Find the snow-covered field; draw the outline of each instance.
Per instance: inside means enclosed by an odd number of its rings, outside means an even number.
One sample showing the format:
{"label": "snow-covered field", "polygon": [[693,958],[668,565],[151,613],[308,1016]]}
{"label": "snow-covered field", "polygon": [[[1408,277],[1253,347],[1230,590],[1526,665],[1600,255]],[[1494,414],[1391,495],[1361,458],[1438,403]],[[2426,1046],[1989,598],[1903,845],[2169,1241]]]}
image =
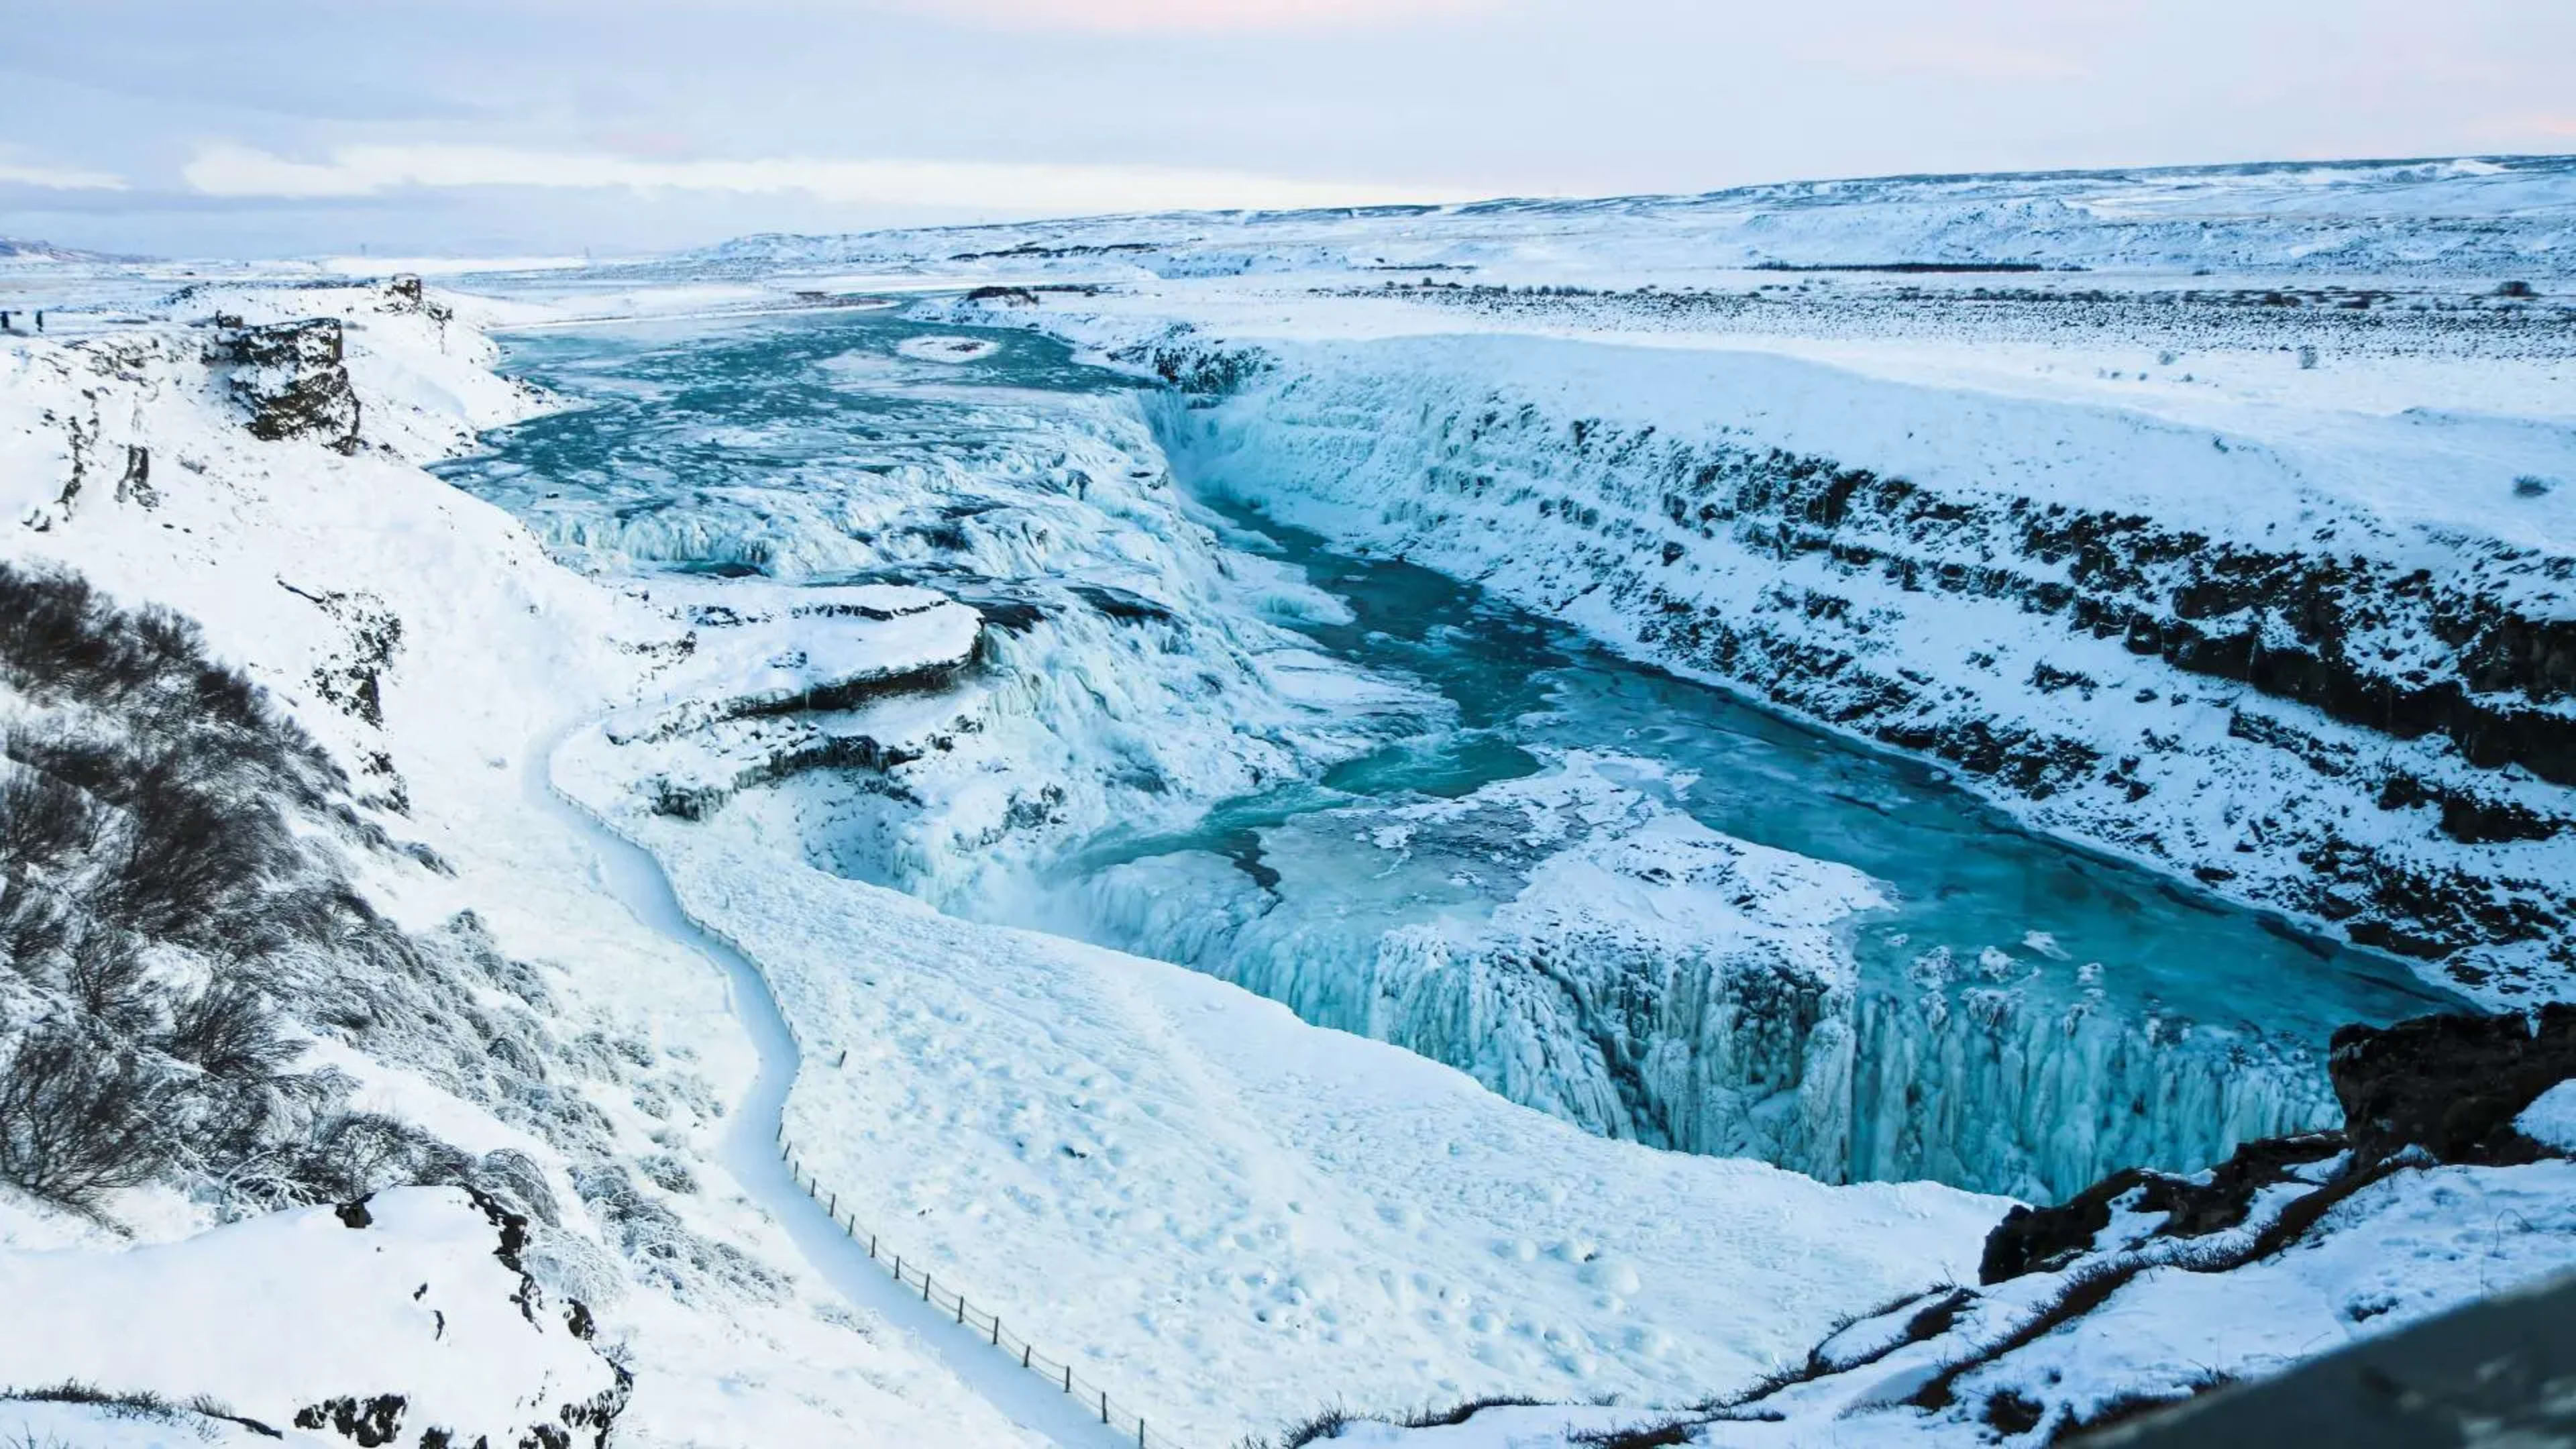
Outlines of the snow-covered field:
{"label": "snow-covered field", "polygon": [[[471,1071],[411,1018],[274,1002],[328,1111],[404,1122],[464,1164],[438,1188],[386,1167],[364,1224],[298,1200],[302,1176],[195,1157],[78,1213],[0,1196],[0,1286],[43,1307],[0,1328],[0,1392],[79,1382],[159,1406],[0,1398],[0,1431],[124,1443],[288,1432],[354,1438],[367,1413],[515,1436],[525,1414],[615,1397],[611,1443],[1105,1443],[1005,1362],[885,1292],[757,1148],[783,1138],[824,1201],[1187,1444],[1269,1433],[1332,1402],[1388,1411],[1497,1393],[1613,1407],[1493,1409],[1446,1429],[1353,1425],[1345,1439],[1484,1446],[1628,1425],[1805,1366],[1721,1443],[1982,1439],[2260,1371],[2566,1265],[2566,1164],[2410,1166],[2359,1190],[2288,1254],[2149,1267],[2056,1335],[2008,1341],[2091,1264],[2166,1252],[2130,1203],[2074,1262],[1997,1284],[1923,1325],[2008,1204],[1930,1183],[1848,1185],[1620,1138],[1682,1141],[1848,1173],[1836,1133],[1962,1131],[1952,1103],[1891,1118],[1894,1078],[1849,1078],[1851,1015],[1762,1016],[1800,993],[1855,996],[1851,935],[1891,888],[1852,866],[1736,839],[1669,805],[1691,785],[1651,747],[1562,751],[1451,793],[1266,819],[1255,844],[1112,864],[1046,911],[1049,873],[1112,827],[1179,831],[1217,803],[1326,774],[1455,716],[1436,689],[1317,651],[1299,632],[1352,614],[1173,484],[1311,531],[1354,558],[1405,558],[1643,659],[1938,766],[2025,822],[2412,961],[2428,982],[2512,1007],[2569,997],[2576,733],[2576,167],[2556,160],[1764,187],[1706,198],[1091,222],[744,242],[676,261],[461,277],[458,291],[219,280],[172,299],[169,269],[18,258],[0,286],[54,307],[54,334],[0,339],[0,554],[187,614],[348,772],[348,818],[296,827],[394,929],[490,973],[458,1020],[507,1022]],[[801,392],[572,476],[474,474],[515,518],[422,470],[560,402],[502,378],[484,333],[647,316],[680,361],[703,332],[844,311],[918,292],[905,342],[798,359]],[[2044,931],[2008,969],[2065,978],[2029,1000],[1919,977],[1927,1019],[1970,1007],[1938,1073],[2043,1124],[2136,1048]],[[2157,1100],[2211,1145],[2322,1122],[2325,1102],[2230,1096],[2222,1076]],[[1012,392],[971,376],[1013,358],[1008,329],[1035,329],[1167,390],[1141,401],[1061,371]],[[882,460],[855,470],[803,448],[826,396],[863,398]],[[29,1039],[80,991],[23,968],[0,1037]],[[651,411],[710,378],[593,376],[587,406]],[[688,475],[692,448],[785,461],[792,489]],[[186,1286],[142,1337],[101,1316],[143,1280]],[[1078,926],[1215,974],[965,917]],[[194,1326],[254,1293],[270,1326],[224,1345]],[[2523,1114],[2524,1137],[2565,1151],[2564,1086]],[[25,687],[0,696],[13,726],[65,707]],[[186,952],[151,958],[174,981],[224,964]],[[1281,905],[1277,880],[1353,882]],[[362,1269],[312,1267],[386,1238]]]}

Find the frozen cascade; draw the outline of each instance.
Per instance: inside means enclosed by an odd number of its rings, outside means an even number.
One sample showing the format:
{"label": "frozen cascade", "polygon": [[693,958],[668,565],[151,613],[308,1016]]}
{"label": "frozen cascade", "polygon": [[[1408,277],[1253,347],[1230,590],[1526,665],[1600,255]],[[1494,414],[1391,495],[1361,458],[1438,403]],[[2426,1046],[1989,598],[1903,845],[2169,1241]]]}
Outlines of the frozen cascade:
{"label": "frozen cascade", "polygon": [[1383,1039],[1466,1070],[1498,1093],[1603,1133],[1706,1154],[1759,1157],[1829,1181],[1933,1179],[2027,1198],[2057,1200],[2127,1163],[2196,1164],[2222,1159],[2238,1142],[2332,1122],[2337,1109],[2309,1052],[2215,1025],[2131,1018],[2106,1008],[2101,990],[2025,974],[2011,984],[1951,981],[1946,950],[1925,953],[1905,982],[1862,981],[1843,918],[1886,902],[1859,872],[1722,837],[1612,776],[1663,783],[1648,761],[1574,756],[1544,775],[1491,787],[1460,801],[1326,812],[1258,832],[1258,850],[1234,857],[1188,850],[1100,869],[1061,894],[1045,925],[1205,970],[1289,1005],[1308,1021]]}
{"label": "frozen cascade", "polygon": [[984,614],[972,659],[944,690],[636,736],[632,776],[691,806],[703,824],[983,919],[1048,929],[1191,965],[1283,1002],[1311,1021],[1376,1037],[1465,1069],[1498,1093],[1613,1137],[1777,1162],[1828,1180],[1930,1178],[2029,1197],[2058,1197],[2123,1164],[2196,1168],[2243,1141],[2332,1118],[2315,1051],[2332,1025],[2422,1010],[2397,970],[2377,978],[2128,871],[2017,833],[1919,768],[1854,751],[1709,690],[1610,659],[1563,627],[1428,571],[1332,548],[1216,492],[1177,489],[1161,446],[1178,421],[1021,335],[927,383],[898,350],[920,327],[884,318],[801,322],[677,341],[555,337],[530,346],[540,380],[592,403],[515,430],[453,476],[525,517],[567,562],[625,578],[698,621],[699,664],[830,624],[796,602],[821,586],[923,584]]}

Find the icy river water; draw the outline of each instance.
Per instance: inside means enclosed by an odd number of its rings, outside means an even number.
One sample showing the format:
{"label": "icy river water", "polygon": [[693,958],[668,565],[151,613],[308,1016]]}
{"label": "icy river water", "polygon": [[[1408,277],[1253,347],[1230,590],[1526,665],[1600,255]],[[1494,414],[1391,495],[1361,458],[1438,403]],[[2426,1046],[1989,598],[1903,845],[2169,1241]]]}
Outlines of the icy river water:
{"label": "icy river water", "polygon": [[[1064,931],[1230,977],[1324,1024],[1373,1033],[1473,1071],[1496,1089],[1594,1128],[1668,1146],[1760,1155],[1829,1179],[1922,1177],[2039,1198],[2066,1194],[2122,1164],[2201,1167],[2243,1139],[2337,1120],[2322,1068],[2325,1038],[2344,1022],[2384,1022],[2453,1004],[2392,960],[2320,940],[2133,867],[2027,834],[1930,767],[1840,742],[1716,690],[1640,666],[1455,580],[1281,526],[1182,465],[1180,502],[1222,555],[1258,557],[1335,601],[1280,621],[1319,656],[1422,701],[1376,738],[1219,798],[1178,801],[1158,782],[1132,817],[1101,820],[1028,863],[1023,889],[959,896],[886,865],[852,868],[928,894],[949,910]],[[607,576],[761,576],[789,583],[904,576],[975,598],[1015,593],[987,531],[1014,512],[1058,549],[1089,506],[1143,527],[1128,496],[1066,483],[1067,460],[1121,411],[1149,441],[1126,377],[1074,363],[1060,345],[1030,335],[929,326],[886,312],[829,310],[764,319],[555,329],[512,338],[510,370],[583,404],[504,432],[446,476],[527,519],[567,563]],[[1400,980],[1387,961],[1428,924],[1494,917],[1532,877],[1529,840],[1464,807],[1516,782],[1578,777],[1631,816],[1682,816],[1711,833],[1866,874],[1886,903],[1835,917],[1831,950],[1848,958],[1844,986],[1821,991],[1760,971],[1678,1014],[1658,965],[1586,959],[1581,931],[1439,960]],[[1546,1008],[1571,1041],[1501,1052],[1495,1014],[1514,1010],[1513,968],[1573,1003]],[[1159,608],[1145,586],[1085,595],[1122,621],[1150,622]],[[1438,984],[1465,971],[1504,983],[1472,1001]],[[1133,549],[1107,574],[1134,582]]]}

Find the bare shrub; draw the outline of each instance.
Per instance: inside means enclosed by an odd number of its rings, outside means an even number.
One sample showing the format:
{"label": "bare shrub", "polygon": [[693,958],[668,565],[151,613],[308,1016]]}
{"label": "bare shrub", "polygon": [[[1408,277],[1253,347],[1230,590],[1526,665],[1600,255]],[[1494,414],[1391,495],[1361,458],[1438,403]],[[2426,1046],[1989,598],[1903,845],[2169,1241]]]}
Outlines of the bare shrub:
{"label": "bare shrub", "polygon": [[170,1096],[168,1089],[133,1053],[60,1026],[41,1028],[21,1039],[0,1072],[0,1178],[32,1195],[84,1213],[95,1213],[105,1194],[151,1181],[169,1162],[173,1147],[159,1120]]}
{"label": "bare shrub", "polygon": [[94,1023],[123,1036],[143,1029],[153,1018],[153,994],[138,942],[125,932],[93,924],[73,936],[64,955],[63,985],[72,1004]]}
{"label": "bare shrub", "polygon": [[280,1037],[275,1019],[263,995],[253,986],[237,981],[212,984],[180,1004],[157,1044],[164,1053],[195,1065],[209,1076],[248,1081],[268,1078],[293,1059],[298,1049]]}
{"label": "bare shrub", "polygon": [[60,780],[36,770],[18,766],[0,774],[0,876],[27,870],[93,850],[101,827],[100,811],[88,795]]}

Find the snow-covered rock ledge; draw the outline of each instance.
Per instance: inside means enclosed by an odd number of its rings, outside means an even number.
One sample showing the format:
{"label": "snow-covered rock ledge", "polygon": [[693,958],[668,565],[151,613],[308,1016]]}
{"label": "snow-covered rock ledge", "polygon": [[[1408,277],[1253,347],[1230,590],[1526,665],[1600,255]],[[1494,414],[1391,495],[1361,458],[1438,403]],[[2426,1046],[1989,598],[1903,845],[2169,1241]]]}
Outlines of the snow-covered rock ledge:
{"label": "snow-covered rock ledge", "polygon": [[[456,1188],[407,1188],[335,1207],[299,1208],[217,1228],[182,1241],[105,1255],[0,1251],[0,1301],[11,1305],[0,1328],[0,1429],[34,1408],[46,1418],[87,1410],[75,1443],[124,1443],[156,1424],[280,1436],[291,1429],[302,1443],[604,1446],[630,1394],[631,1375],[593,1348],[594,1316],[581,1302],[553,1300],[523,1269],[528,1223],[484,1197]],[[99,1389],[103,1401],[83,1404],[80,1388]]]}

